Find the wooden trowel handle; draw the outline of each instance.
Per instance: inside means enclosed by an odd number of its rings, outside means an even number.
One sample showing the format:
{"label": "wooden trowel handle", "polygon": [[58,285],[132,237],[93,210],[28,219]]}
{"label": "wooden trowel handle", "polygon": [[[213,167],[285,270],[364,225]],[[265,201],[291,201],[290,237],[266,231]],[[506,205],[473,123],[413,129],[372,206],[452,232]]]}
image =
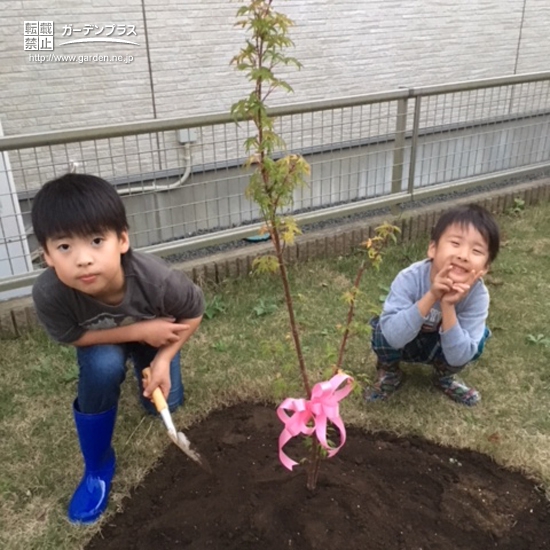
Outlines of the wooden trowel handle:
{"label": "wooden trowel handle", "polygon": [[[153,392],[151,398],[156,408],[159,413],[168,407],[166,400],[160,388],[158,386]],[[144,386],[148,384],[151,376],[151,371],[150,367],[146,367],[142,372]]]}

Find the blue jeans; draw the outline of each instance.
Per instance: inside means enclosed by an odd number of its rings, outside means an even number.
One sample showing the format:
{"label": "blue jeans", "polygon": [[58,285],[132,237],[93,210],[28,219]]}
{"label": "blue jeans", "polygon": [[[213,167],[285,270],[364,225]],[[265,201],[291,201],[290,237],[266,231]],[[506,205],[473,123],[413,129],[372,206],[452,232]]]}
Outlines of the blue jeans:
{"label": "blue jeans", "polygon": [[[152,414],[156,414],[156,410],[151,401],[143,396],[142,373],[143,369],[149,366],[159,349],[138,342],[113,345],[99,345],[83,347],[77,347],[77,359],[79,367],[78,396],[78,404],[80,412],[88,414],[97,414],[108,410],[117,405],[120,395],[120,386],[125,379],[127,359],[131,359],[134,366],[134,372],[137,379],[140,400],[145,409]],[[184,392],[180,367],[180,353],[178,352],[171,362],[170,367],[171,388],[167,401],[171,411],[183,404]]]}

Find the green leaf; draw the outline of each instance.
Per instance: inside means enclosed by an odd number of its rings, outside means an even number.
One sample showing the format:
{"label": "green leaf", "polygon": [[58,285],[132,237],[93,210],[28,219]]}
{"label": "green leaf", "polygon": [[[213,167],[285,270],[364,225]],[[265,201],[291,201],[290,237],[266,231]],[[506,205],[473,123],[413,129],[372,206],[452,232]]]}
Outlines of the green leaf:
{"label": "green leaf", "polygon": [[209,320],[220,314],[225,313],[226,307],[221,297],[215,295],[211,300],[207,302],[205,307],[204,316],[207,320]]}
{"label": "green leaf", "polygon": [[253,264],[253,268],[259,273],[271,273],[276,272],[279,268],[279,261],[275,256],[267,255],[254,259]]}
{"label": "green leaf", "polygon": [[258,317],[263,316],[270,314],[274,312],[278,309],[277,305],[271,302],[264,301],[262,298],[259,303],[252,309]]}

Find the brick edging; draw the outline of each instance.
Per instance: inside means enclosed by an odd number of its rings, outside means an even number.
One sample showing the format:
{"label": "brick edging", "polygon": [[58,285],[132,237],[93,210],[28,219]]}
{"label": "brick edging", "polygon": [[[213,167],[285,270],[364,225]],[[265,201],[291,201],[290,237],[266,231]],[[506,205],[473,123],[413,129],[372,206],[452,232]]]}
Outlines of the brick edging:
{"label": "brick edging", "polygon": [[[516,199],[522,199],[527,206],[550,200],[550,178],[528,182],[472,196],[455,199],[426,206],[397,215],[387,215],[370,218],[366,221],[356,221],[327,228],[300,236],[294,245],[287,247],[285,252],[287,263],[293,263],[307,261],[313,259],[349,254],[360,244],[374,234],[374,229],[384,220],[390,221],[402,229],[398,242],[407,242],[428,234],[441,213],[452,205],[468,203],[480,204],[495,214],[501,214],[510,208]],[[228,278],[236,278],[250,274],[254,258],[272,252],[272,244],[268,243],[256,244],[172,265],[175,269],[182,270],[200,285],[210,282],[218,283]],[[0,303],[0,336],[16,337],[37,325],[38,321],[30,296],[6,301]]]}

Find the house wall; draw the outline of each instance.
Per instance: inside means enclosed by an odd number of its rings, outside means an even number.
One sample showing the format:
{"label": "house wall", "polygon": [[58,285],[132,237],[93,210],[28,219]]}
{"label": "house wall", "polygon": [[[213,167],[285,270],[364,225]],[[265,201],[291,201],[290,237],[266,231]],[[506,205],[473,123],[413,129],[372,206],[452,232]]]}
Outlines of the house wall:
{"label": "house wall", "polygon": [[[91,0],[81,4],[69,0],[3,0],[0,23],[0,120],[6,135],[206,113],[228,111],[231,104],[249,91],[251,85],[228,64],[244,43],[244,32],[234,27],[237,2],[210,0]],[[436,0],[289,0],[275,5],[297,23],[291,34],[296,46],[292,53],[303,65],[302,71],[288,70],[281,73],[295,89],[294,95],[273,95],[271,105],[369,93],[404,86],[417,86],[545,70],[550,56],[550,4],[545,0],[459,0],[455,2]],[[97,43],[62,45],[69,26],[75,29],[91,25],[90,35],[112,24],[134,26],[137,36],[131,36],[140,46]],[[54,21],[54,51],[24,51],[23,22],[34,21]],[[36,61],[36,54],[63,56],[133,56],[132,63],[67,60]],[[72,38],[85,36],[74,31]],[[112,36],[120,34],[120,26]]]}

